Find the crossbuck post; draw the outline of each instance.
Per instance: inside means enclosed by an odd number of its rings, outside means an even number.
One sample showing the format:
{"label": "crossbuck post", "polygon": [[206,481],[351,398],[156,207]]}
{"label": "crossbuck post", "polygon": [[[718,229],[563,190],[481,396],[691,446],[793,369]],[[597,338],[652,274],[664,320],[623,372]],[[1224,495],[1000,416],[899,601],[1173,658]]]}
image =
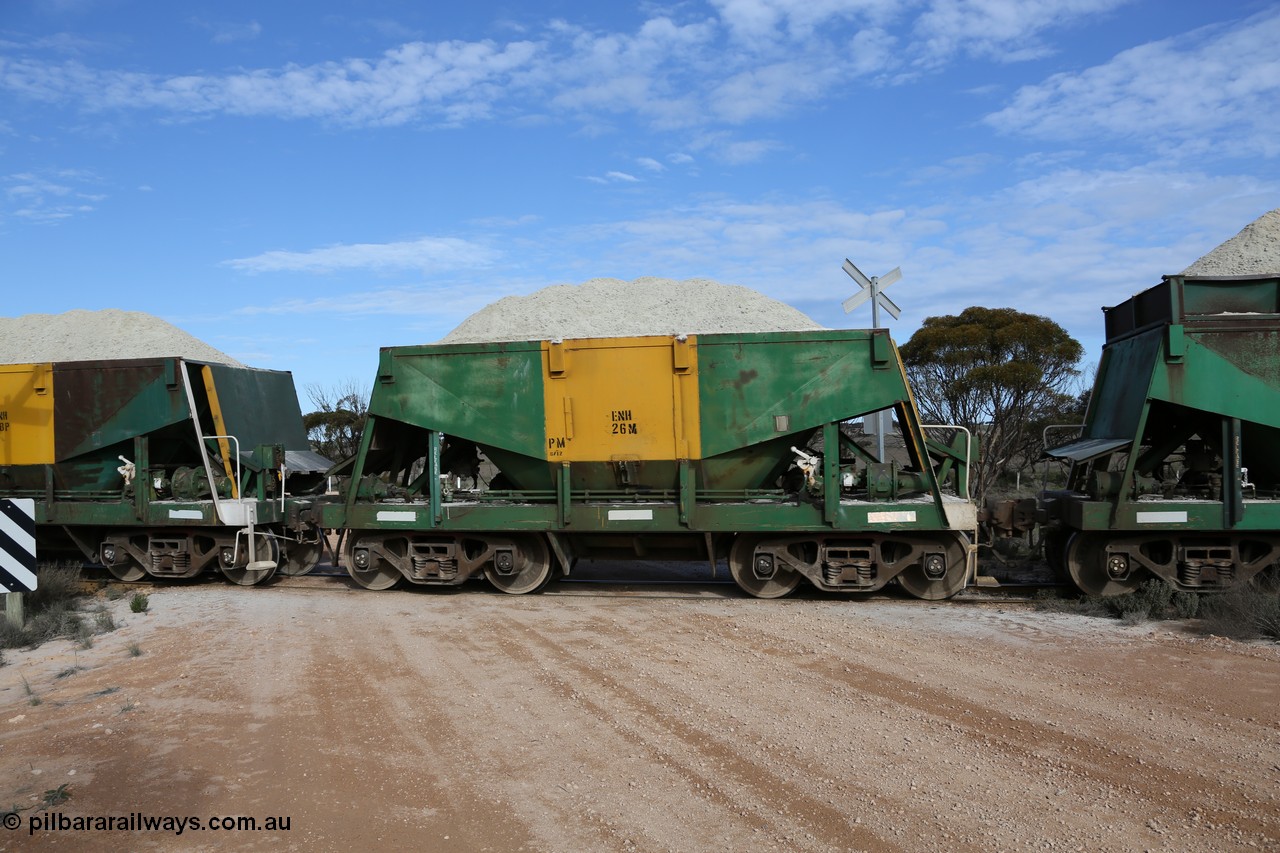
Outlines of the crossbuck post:
{"label": "crossbuck post", "polygon": [[[896,267],[884,276],[866,277],[847,257],[842,267],[845,272],[859,284],[860,290],[842,303],[844,312],[848,313],[869,299],[872,305],[872,327],[876,329],[880,328],[879,310],[882,306],[895,319],[900,318],[900,308],[882,292],[902,277],[900,267]],[[884,446],[884,435],[887,429],[883,410],[875,414],[877,441],[877,457],[883,463],[885,455]]]}

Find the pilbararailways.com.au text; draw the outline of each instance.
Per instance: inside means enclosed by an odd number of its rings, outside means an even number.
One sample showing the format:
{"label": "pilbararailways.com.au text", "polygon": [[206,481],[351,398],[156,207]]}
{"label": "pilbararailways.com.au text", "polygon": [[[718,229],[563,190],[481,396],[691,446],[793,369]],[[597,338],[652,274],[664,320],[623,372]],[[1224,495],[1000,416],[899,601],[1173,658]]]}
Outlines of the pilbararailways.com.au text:
{"label": "pilbararailways.com.au text", "polygon": [[[28,834],[72,832],[165,832],[180,836],[185,832],[224,831],[290,831],[291,816],[215,816],[204,818],[193,816],[157,816],[134,812],[125,815],[91,816],[69,816],[60,812],[46,812],[26,817]],[[4,818],[4,828],[13,829],[19,828],[10,820],[18,815],[11,813]]]}

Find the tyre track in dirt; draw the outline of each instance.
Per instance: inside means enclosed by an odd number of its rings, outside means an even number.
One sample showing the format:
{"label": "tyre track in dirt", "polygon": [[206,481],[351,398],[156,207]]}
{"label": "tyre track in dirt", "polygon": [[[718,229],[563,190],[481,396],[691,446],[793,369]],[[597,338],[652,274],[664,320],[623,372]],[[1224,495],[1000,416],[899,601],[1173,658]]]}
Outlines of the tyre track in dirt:
{"label": "tyre track in dirt", "polygon": [[1265,839],[1280,831],[1276,816],[1250,813],[1262,802],[1230,789],[1194,768],[1169,766],[1158,759],[1139,759],[1142,748],[1128,739],[1123,743],[1104,745],[1085,735],[1076,735],[1005,714],[986,705],[960,701],[946,691],[922,688],[905,679],[892,677],[871,668],[845,664],[839,672],[833,666],[809,664],[816,671],[897,704],[931,716],[969,742],[968,748],[958,744],[960,752],[976,749],[1000,754],[1020,766],[1038,765],[1042,774],[1056,773],[1068,776],[1062,785],[1088,785],[1094,790],[1124,790],[1126,798],[1136,796],[1153,807],[1139,816],[1153,822],[1173,811],[1185,814],[1198,813],[1200,818],[1234,831]]}
{"label": "tyre track in dirt", "polygon": [[[56,810],[74,815],[289,816],[289,833],[128,833],[128,847],[140,850],[214,850],[232,842],[244,849],[368,849],[393,842],[434,850],[532,850],[529,833],[500,810],[483,808],[484,799],[457,778],[439,778],[439,754],[466,741],[446,724],[421,734],[399,700],[420,704],[403,657],[385,654],[396,649],[397,624],[385,618],[362,620],[360,642],[352,642],[353,619],[332,601],[288,600],[255,591],[222,592],[215,588],[185,590],[208,620],[197,628],[164,625],[142,635],[147,654],[121,665],[100,665],[43,690],[43,703],[20,717],[43,717],[45,737],[5,738],[0,756],[0,782],[18,799],[66,780],[72,798]],[[0,849],[102,850],[111,834],[62,834],[26,837],[0,836]],[[23,785],[16,766],[24,764],[42,773]],[[73,699],[92,689],[113,690],[104,699]],[[166,593],[155,593],[152,599],[162,606]]]}
{"label": "tyre track in dirt", "polygon": [[[532,638],[535,628],[511,615],[511,607],[501,606],[500,612],[469,620],[469,629],[455,639],[467,662],[479,662],[470,675],[487,685],[487,695],[518,696],[518,704],[490,707],[484,716],[467,717],[473,723],[514,714],[522,718],[511,728],[503,774],[492,781],[501,786],[507,774],[528,777],[531,767],[514,762],[512,755],[531,753],[535,762],[563,771],[545,773],[544,790],[524,793],[553,818],[553,836],[564,846],[547,849],[575,849],[562,841],[567,826],[595,832],[595,844],[650,849],[689,849],[694,838],[703,849],[730,849],[756,845],[769,822],[737,814],[742,809],[722,794],[715,776],[722,771],[705,758],[689,757],[669,732],[647,723],[645,711],[637,712],[611,695],[606,708],[587,695],[596,692],[556,655],[543,653],[546,637]],[[681,813],[681,834],[670,835],[670,821],[654,820],[655,801],[662,810]],[[621,751],[629,753],[621,762],[601,762],[601,755],[615,755]],[[520,673],[515,691],[505,686],[512,671]],[[744,823],[743,834],[733,841],[733,828]],[[473,740],[486,738],[486,732],[471,732]],[[558,742],[546,737],[565,731]]]}
{"label": "tyre track in dirt", "polygon": [[[1184,840],[1205,827],[1245,843],[1265,843],[1276,835],[1275,800],[1266,787],[1273,773],[1253,780],[1225,778],[1199,771],[1204,762],[1170,763],[1160,757],[1168,728],[1155,721],[1117,729],[1109,720],[1126,718],[1125,706],[1136,698],[1123,694],[1090,703],[1082,700],[1086,691],[1056,692],[1043,682],[1089,684],[1084,671],[1038,662],[1034,671],[1006,662],[994,667],[966,664],[967,679],[948,674],[956,662],[948,655],[907,655],[917,680],[882,671],[905,663],[881,651],[875,666],[841,664],[838,670],[815,661],[841,629],[799,607],[800,620],[784,619],[776,603],[757,620],[685,612],[670,620],[639,616],[624,636],[629,659],[653,661],[663,657],[662,645],[650,646],[645,637],[681,637],[696,623],[734,631],[739,648],[716,651],[744,683],[755,683],[747,662],[754,656],[782,659],[821,678],[816,684],[794,683],[801,706],[841,684],[840,701],[875,708],[869,738],[881,737],[883,744],[858,746],[857,756],[877,766],[901,765],[903,784],[871,779],[852,801],[879,801],[869,824],[881,823],[887,835],[903,831],[893,820],[906,800],[916,812],[930,806],[948,819],[921,825],[983,847],[993,841],[1015,847],[1036,836],[1049,843],[1054,832],[1101,839],[1099,828],[1133,824],[1131,844],[1178,849],[1171,841],[1180,831]],[[603,688],[592,705],[614,710],[636,704],[636,693],[622,684],[662,684],[664,705],[696,711],[673,719],[704,718],[718,713],[670,679],[652,678],[647,671],[609,659],[609,673],[560,652],[562,642],[534,631],[565,698],[581,697],[581,679],[592,678]],[[1042,802],[1051,822],[1042,813],[1023,823],[997,810],[964,813],[967,801],[991,793],[974,780],[1030,776],[1029,800]],[[818,777],[851,778],[847,764],[816,768]],[[861,635],[882,648],[886,635],[871,629]],[[954,693],[962,689],[976,693],[981,701],[959,701]],[[688,729],[688,737],[705,742],[712,739],[704,729]],[[667,651],[668,663],[688,666],[681,653]],[[1040,684],[1035,690],[1010,690],[1021,680]],[[1204,758],[1216,751],[1200,730]],[[921,682],[950,679],[955,687],[934,687]],[[1276,691],[1265,686],[1250,690],[1259,699]],[[1244,727],[1266,736],[1267,729],[1245,722]],[[1012,701],[1022,713],[1005,712],[1003,705]],[[1087,720],[1090,726],[1075,733],[1076,720]],[[830,740],[833,752],[839,752],[839,734]],[[666,723],[667,730],[681,738],[679,727]],[[697,681],[706,682],[708,673],[699,669]],[[664,719],[640,704],[647,716]],[[948,756],[971,756],[962,762]],[[778,631],[763,629],[778,622]]]}
{"label": "tyre track in dirt", "polygon": [[[727,744],[712,730],[687,723],[615,677],[571,652],[529,620],[513,620],[509,624],[496,626],[495,638],[506,653],[528,667],[540,669],[540,676],[563,700],[581,708],[592,718],[607,720],[611,734],[649,753],[654,761],[680,775],[693,795],[707,801],[718,814],[717,820],[741,823],[745,838],[768,830],[780,844],[802,838],[810,849],[864,849],[893,850],[898,848],[869,830],[854,823],[853,817],[809,795],[795,784],[744,754],[744,743]],[[719,778],[698,769],[712,765]],[[667,705],[676,698],[668,692]],[[760,791],[768,792],[762,803]],[[780,817],[786,825],[777,826]]]}
{"label": "tyre track in dirt", "polygon": [[512,668],[492,643],[476,643],[476,637],[488,634],[484,618],[461,624],[449,613],[435,608],[412,619],[410,629],[400,632],[401,666],[415,677],[412,688],[386,700],[401,715],[422,720],[414,735],[430,742],[434,770],[451,790],[467,791],[477,813],[500,815],[519,824],[528,835],[525,849],[573,851],[598,848],[610,838],[606,828],[593,822],[588,815],[566,808],[559,796],[570,783],[574,761],[557,773],[546,772],[545,753],[557,753],[563,763],[565,756],[554,744],[567,725],[565,719],[551,712],[559,706],[553,697],[534,693],[526,672]]}
{"label": "tyre track in dirt", "polygon": [[[153,610],[81,652],[64,643],[11,655],[0,683],[0,798],[27,804],[69,779],[69,814],[291,814],[291,833],[235,836],[242,849],[357,849],[390,844],[435,850],[987,850],[1070,849],[1187,851],[1280,849],[1280,651],[1072,617],[897,602],[758,601],[731,597],[660,599],[607,595],[513,598],[477,591],[307,594],[289,589],[245,590],[205,585],[153,591]],[[124,845],[139,850],[217,850],[231,838],[127,834]],[[103,849],[102,839],[62,837],[42,845],[0,833],[0,849]],[[28,705],[20,679],[27,679],[44,704]],[[123,652],[131,640],[147,651],[137,659]]]}
{"label": "tyre track in dirt", "polygon": [[[805,669],[845,685],[886,720],[909,720],[919,732],[905,740],[929,746],[942,755],[1003,756],[1010,772],[1034,766],[1042,778],[1054,777],[1054,791],[1045,793],[1050,804],[1070,793],[1081,832],[1095,832],[1099,822],[1138,818],[1165,834],[1172,824],[1204,823],[1246,841],[1264,842],[1280,833],[1274,784],[1278,768],[1265,761],[1266,749],[1254,754],[1256,778],[1231,778],[1209,772],[1208,766],[1224,752],[1234,750],[1236,762],[1251,759],[1239,743],[1204,735],[1222,722],[1207,720],[1188,729],[1201,760],[1165,762],[1160,752],[1169,752],[1169,727],[1154,719],[1127,726],[1096,725],[1100,710],[1114,717],[1114,699],[1086,704],[1075,701],[1089,692],[1053,695],[1044,692],[1045,667],[1030,672],[1007,658],[998,666],[986,667],[979,661],[967,662],[963,681],[947,676],[955,662],[949,654],[921,654],[885,646],[883,634],[873,628],[853,632],[864,646],[875,648],[874,663],[863,664],[846,657],[832,662],[834,645],[830,640],[842,633],[822,619],[820,609],[801,610],[801,624],[785,623],[779,631],[767,627],[782,620],[779,612],[751,624],[759,634],[742,639],[765,655],[789,658]],[[1269,680],[1245,691],[1246,706],[1236,710],[1272,716],[1270,728],[1245,718],[1243,728],[1255,730],[1258,745],[1275,745],[1274,699],[1280,695],[1280,683],[1273,669]],[[1013,704],[1021,713],[1006,712],[1002,695],[1009,682],[1039,683],[1039,696],[1023,696]],[[908,657],[915,678],[884,671],[902,656]],[[1089,680],[1084,670],[1055,668],[1077,682]],[[929,772],[935,783],[947,773],[936,758]],[[1117,814],[1108,801],[1124,799],[1131,809],[1124,815]],[[1066,723],[1036,721],[1031,715],[1068,719]],[[1081,720],[1095,731],[1067,732]],[[970,701],[957,694],[961,689],[978,698]],[[1145,810],[1131,808],[1134,799],[1148,806]],[[824,630],[806,631],[804,622]]]}
{"label": "tyre track in dirt", "polygon": [[[468,774],[457,769],[468,765],[468,739],[454,726],[449,699],[429,690],[430,684],[416,677],[416,657],[405,655],[395,617],[363,621],[358,644],[352,642],[349,623],[335,625],[318,644],[318,652],[307,666],[305,697],[323,710],[270,746],[272,766],[287,767],[299,743],[313,743],[318,761],[310,763],[321,775],[304,794],[310,804],[324,810],[340,805],[351,820],[339,822],[343,832],[324,836],[324,844],[331,849],[357,849],[372,844],[409,844],[419,849],[508,851],[536,849],[526,828],[507,811],[492,803],[484,787],[471,784]],[[333,821],[315,816],[317,825],[332,825]]]}
{"label": "tyre track in dirt", "polygon": [[[1267,844],[1280,831],[1280,811],[1277,801],[1278,768],[1268,758],[1278,754],[1276,703],[1280,695],[1280,671],[1249,660],[1261,650],[1220,641],[1177,637],[1162,631],[1157,642],[1149,629],[1135,629],[1142,637],[1107,636],[1095,629],[1115,623],[1078,620],[1092,627],[1086,635],[1040,630],[1039,651],[1052,651],[1047,662],[1042,654],[972,661],[965,666],[971,675],[961,697],[955,684],[930,676],[928,704],[950,704],[972,713],[974,701],[988,709],[989,725],[973,728],[973,735],[1015,749],[1011,757],[1041,756],[1049,768],[1073,773],[1088,784],[1075,808],[1097,811],[1100,821],[1140,820],[1166,842],[1180,826],[1191,834],[1205,826],[1245,843]],[[1048,627],[1055,625],[1029,613],[1017,618]],[[911,691],[916,685],[903,683],[897,689]]]}

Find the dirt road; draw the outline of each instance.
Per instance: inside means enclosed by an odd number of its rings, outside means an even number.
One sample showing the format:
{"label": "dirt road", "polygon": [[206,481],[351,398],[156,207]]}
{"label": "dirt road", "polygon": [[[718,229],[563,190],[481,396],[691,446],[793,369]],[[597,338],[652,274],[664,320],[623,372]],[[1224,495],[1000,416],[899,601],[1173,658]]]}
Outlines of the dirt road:
{"label": "dirt road", "polygon": [[[308,578],[286,588],[242,589],[216,583],[153,590],[150,615],[129,614],[126,599],[113,603],[121,628],[81,651],[65,641],[9,655],[0,677],[0,805],[21,807],[19,829],[0,831],[0,850],[60,849],[445,850],[1170,850],[1280,849],[1280,652],[1272,648],[1028,609],[883,599],[855,603],[820,596],[780,601],[747,600],[727,587],[685,589],[557,584],[550,594],[511,599],[477,585],[458,592],[356,592],[339,579]],[[204,829],[28,831],[32,821],[55,822],[109,816],[196,817]],[[210,817],[288,818],[288,830],[210,830]]]}

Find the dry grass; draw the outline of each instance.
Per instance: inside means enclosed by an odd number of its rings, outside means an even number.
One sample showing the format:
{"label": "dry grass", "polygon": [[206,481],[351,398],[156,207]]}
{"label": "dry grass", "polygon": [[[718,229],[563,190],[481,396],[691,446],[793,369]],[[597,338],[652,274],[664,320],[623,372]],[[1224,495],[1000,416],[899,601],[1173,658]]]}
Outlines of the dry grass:
{"label": "dry grass", "polygon": [[1037,596],[1036,608],[1040,610],[1121,619],[1126,625],[1136,625],[1147,621],[1200,618],[1200,627],[1206,632],[1242,640],[1267,639],[1280,641],[1280,574],[1274,570],[1255,581],[1220,594],[1205,595],[1177,590],[1161,580],[1148,580],[1131,593],[1113,597],[1083,596],[1068,599],[1055,592],[1046,592]]}
{"label": "dry grass", "polygon": [[1265,575],[1250,585],[1237,588],[1220,595],[1204,598],[1201,613],[1205,629],[1215,634],[1243,640],[1262,639],[1280,641],[1280,574],[1273,569],[1271,573]]}
{"label": "dry grass", "polygon": [[[100,604],[91,614],[82,612],[81,608],[87,597],[81,586],[81,569],[74,565],[44,564],[37,569],[38,586],[35,591],[24,593],[25,623],[21,628],[10,624],[5,620],[0,620],[0,648],[33,648],[51,639],[60,638],[72,639],[85,649],[92,647],[95,634],[105,633],[115,630],[117,626],[106,604]],[[0,665],[5,661],[0,656]]]}

